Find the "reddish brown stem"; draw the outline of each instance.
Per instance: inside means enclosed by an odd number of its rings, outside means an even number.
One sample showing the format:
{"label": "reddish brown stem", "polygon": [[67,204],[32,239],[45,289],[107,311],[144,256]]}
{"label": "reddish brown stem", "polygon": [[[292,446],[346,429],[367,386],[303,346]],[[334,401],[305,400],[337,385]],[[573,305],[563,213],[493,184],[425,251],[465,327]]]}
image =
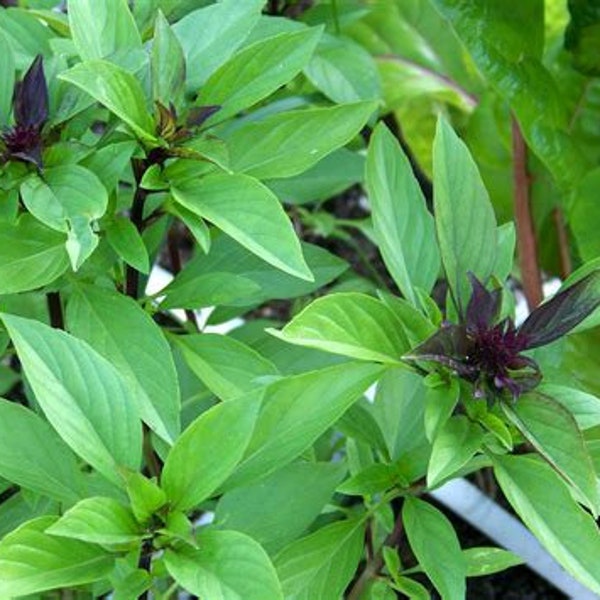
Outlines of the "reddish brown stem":
{"label": "reddish brown stem", "polygon": [[513,169],[514,189],[514,207],[518,254],[524,293],[530,310],[536,307],[543,299],[541,275],[537,257],[537,243],[531,210],[529,194],[530,179],[527,169],[527,148],[517,120],[512,116]]}
{"label": "reddish brown stem", "polygon": [[572,272],[572,265],[567,232],[564,220],[563,211],[557,207],[552,210],[552,217],[555,225],[559,250],[560,266],[560,275],[562,279],[566,279]]}

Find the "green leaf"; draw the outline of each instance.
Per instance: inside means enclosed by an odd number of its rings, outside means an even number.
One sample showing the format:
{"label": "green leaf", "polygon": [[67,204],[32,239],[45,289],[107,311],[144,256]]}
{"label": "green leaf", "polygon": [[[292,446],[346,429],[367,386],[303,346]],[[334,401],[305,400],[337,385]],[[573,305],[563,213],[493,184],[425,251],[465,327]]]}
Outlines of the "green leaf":
{"label": "green leaf", "polygon": [[215,334],[203,333],[198,335],[174,336],[173,340],[178,344],[189,367],[215,395],[223,400],[234,398],[252,390],[264,386],[279,377],[279,372],[273,364],[250,347],[228,336]]}
{"label": "green leaf", "polygon": [[[600,553],[600,536],[593,518],[575,502],[567,486],[560,477],[550,466],[528,456],[493,456],[495,475],[505,496],[526,525],[548,551],[570,574],[597,594],[600,594],[600,565],[596,558]],[[548,501],[550,490],[552,495],[552,502]]]}
{"label": "green leaf", "polygon": [[208,254],[212,243],[210,229],[203,219],[193,212],[180,205],[174,203],[168,208],[169,212],[177,217],[188,229],[203,252]]}
{"label": "green leaf", "polygon": [[76,50],[83,60],[107,58],[117,52],[124,53],[142,49],[142,41],[126,0],[70,0],[68,13],[70,30]]}
{"label": "green leaf", "polygon": [[579,428],[583,430],[591,428],[600,425],[600,398],[581,390],[551,383],[544,383],[535,390],[543,395],[551,398],[562,405],[574,418]]}
{"label": "green leaf", "polygon": [[134,472],[124,472],[123,474],[126,484],[126,490],[129,497],[132,511],[137,521],[142,524],[147,524],[154,514],[167,503],[167,497],[163,490],[159,487],[154,479],[149,479],[140,473]]}
{"label": "green leaf", "polygon": [[253,435],[243,460],[226,485],[226,489],[257,480],[282,467],[293,460],[314,443],[316,439],[337,421],[341,416],[378,377],[383,369],[376,365],[360,363],[345,363],[333,367],[285,378],[270,385],[263,393],[262,408],[257,420]]}
{"label": "green leaf", "polygon": [[67,326],[74,335],[90,344],[97,352],[116,367],[127,386],[129,402],[133,402],[143,420],[164,440],[172,444],[180,430],[179,419],[180,405],[177,375],[170,348],[160,329],[149,315],[134,300],[116,292],[103,289],[97,286],[80,285],[75,288],[67,306]]}
{"label": "green leaf", "polygon": [[377,463],[368,466],[361,470],[352,477],[340,485],[337,491],[347,495],[357,495],[370,496],[390,489],[400,483],[399,478],[398,470],[396,466],[392,464],[387,464]]}
{"label": "green leaf", "polygon": [[147,108],[145,94],[139,81],[130,73],[118,66],[103,60],[97,59],[78,64],[69,70],[60,74],[59,79],[69,82],[81,89],[107,108],[131,128],[135,135],[147,142],[156,142],[154,121]]}
{"label": "green leaf", "polygon": [[467,567],[467,577],[475,577],[489,575],[506,570],[511,567],[523,564],[525,561],[511,552],[499,548],[489,547],[473,547],[463,550],[463,555],[466,561]]}
{"label": "green leaf", "polygon": [[183,547],[176,550],[168,550],[164,556],[168,572],[184,589],[201,597],[225,600],[283,600],[281,589],[275,570],[268,556],[259,544],[244,534],[232,531],[202,530],[198,535],[198,551]]}
{"label": "green leaf", "polygon": [[0,294],[12,294],[39,288],[52,282],[68,269],[69,261],[65,248],[65,236],[46,227],[30,215],[22,215],[15,225],[3,223],[0,229]]}
{"label": "green leaf", "polygon": [[81,497],[83,488],[83,477],[76,458],[52,428],[41,418],[32,411],[19,404],[0,399],[0,476],[21,486],[50,497],[60,502],[72,503]]}
{"label": "green leaf", "polygon": [[85,343],[59,330],[53,329],[39,322],[5,314],[2,318],[15,347],[26,376],[45,415],[64,441],[80,456],[111,481],[121,483],[116,466],[121,465],[138,470],[141,460],[142,432],[137,412],[130,401],[127,387],[114,367]]}
{"label": "green leaf", "polygon": [[217,405],[200,415],[180,436],[168,454],[161,476],[161,487],[166,493],[172,506],[180,511],[192,508],[211,495],[216,489],[233,471],[242,458],[252,435],[261,398],[254,393],[248,396]]}
{"label": "green leaf", "polygon": [[189,91],[197,92],[211,74],[234,53],[257,23],[264,5],[264,0],[246,0],[242,3],[237,0],[226,0],[192,12],[177,22],[173,28],[181,44],[185,55],[187,70],[187,87]]}
{"label": "green leaf", "polygon": [[402,512],[404,525],[411,548],[422,567],[444,600],[464,600],[466,592],[466,563],[461,551],[458,539],[451,524],[444,515],[428,503],[413,497],[406,497]]}
{"label": "green leaf", "polygon": [[466,146],[444,119],[439,118],[434,145],[434,199],[437,233],[444,267],[459,310],[466,309],[466,303],[470,295],[470,288],[466,273],[471,272],[481,281],[485,281],[492,271],[495,262],[497,229],[494,212],[487,193],[476,166]]}
{"label": "green leaf", "polygon": [[410,347],[406,338],[394,315],[383,302],[365,294],[351,293],[338,293],[319,298],[310,304],[280,331],[269,328],[268,332],[287,342],[310,347],[359,359],[387,363],[398,364],[401,357]]}
{"label": "green leaf", "polygon": [[378,99],[382,93],[376,63],[368,52],[361,46],[348,39],[337,37],[330,35],[325,35],[320,42],[312,59],[304,70],[305,74],[314,86],[332,101],[338,103],[347,103]]}
{"label": "green leaf", "polygon": [[467,463],[480,448],[483,438],[483,432],[478,426],[470,422],[467,417],[459,415],[450,418],[440,430],[433,441],[432,450],[427,473],[427,484],[429,488],[435,487],[445,479],[451,476]]}
{"label": "green leaf", "polygon": [[438,276],[440,267],[440,258],[435,235],[435,227],[432,215],[428,211],[419,185],[413,174],[411,165],[398,143],[384,124],[379,124],[371,139],[367,160],[366,180],[375,231],[384,261],[395,281],[406,298],[416,305],[416,297],[412,287],[418,287],[429,293]]}
{"label": "green leaf", "polygon": [[186,208],[214,224],[265,261],[284,271],[302,279],[313,281],[313,277],[303,258],[299,241],[288,218],[278,200],[267,187],[254,178],[243,175],[230,175],[225,174],[208,176],[192,184],[175,187],[172,191],[176,200]]}
{"label": "green leaf", "polygon": [[484,4],[458,3],[454,0],[434,0],[433,4],[462,40],[478,68],[510,106],[517,118],[529,146],[545,164],[563,189],[570,192],[585,172],[586,162],[571,138],[567,113],[562,96],[551,73],[540,61],[544,42],[544,2],[540,0],[516,5],[498,0]]}
{"label": "green leaf", "polygon": [[75,540],[66,540],[49,535],[43,532],[56,521],[57,517],[44,516],[25,523],[6,536],[0,542],[0,596],[7,598],[29,595],[56,588],[80,585],[100,580],[108,576],[113,567],[114,557],[98,546]]}
{"label": "green leaf", "polygon": [[439,385],[433,388],[428,387],[425,393],[425,401],[424,422],[426,435],[429,441],[433,441],[439,431],[445,424],[453,413],[460,396],[460,387],[456,379],[452,379],[446,384]]}
{"label": "green leaf", "polygon": [[73,269],[77,270],[90,255],[99,241],[91,226],[92,221],[99,219],[105,212],[108,204],[108,195],[105,187],[93,172],[78,165],[72,164],[45,169],[43,178],[35,173],[24,180],[20,187],[21,196],[25,205],[30,213],[46,225],[54,229],[67,232],[68,236],[66,247],[70,257]]}
{"label": "green leaf", "polygon": [[15,69],[15,60],[11,46],[4,31],[0,30],[0,71],[3,75],[3,79],[0,85],[0,122],[5,124],[9,122],[12,106]]}
{"label": "green leaf", "polygon": [[265,262],[226,235],[219,235],[211,244],[211,252],[206,256],[200,254],[191,260],[166,290],[166,298],[160,306],[164,308],[196,308],[223,304],[237,306],[247,306],[261,303],[267,300],[293,298],[310,294],[339,276],[347,267],[345,262],[321,248],[310,244],[301,243],[302,253],[315,279],[312,283],[287,274]]}
{"label": "green leaf", "polygon": [[565,32],[565,47],[572,55],[573,66],[582,73],[593,76],[600,74],[600,62],[598,58],[598,52],[600,45],[599,27],[600,23],[600,11],[597,4],[579,1],[573,1],[568,4],[571,20]]}
{"label": "green leaf", "polygon": [[115,191],[121,179],[126,177],[131,158],[137,147],[137,143],[132,140],[127,140],[109,144],[96,150],[81,161],[82,165],[94,173],[103,184],[109,193]]}
{"label": "green leaf", "polygon": [[130,509],[113,499],[104,497],[93,497],[82,500],[71,508],[46,530],[47,534],[79,540],[100,545],[125,544],[142,540],[142,530]]}
{"label": "green leaf", "polygon": [[326,108],[314,108],[286,112],[268,117],[259,122],[247,124],[235,130],[226,140],[230,149],[231,157],[231,168],[237,172],[243,172],[261,179],[293,176],[304,172],[327,155],[348,142],[358,134],[376,108],[376,102],[362,102]]}
{"label": "green leaf", "polygon": [[600,223],[600,211],[595,200],[596,191],[600,182],[600,167],[590,171],[578,182],[573,194],[573,197],[569,212],[569,224],[573,232],[581,258],[586,262],[600,256],[600,242],[597,235],[598,227]]}
{"label": "green leaf", "polygon": [[150,63],[152,80],[153,99],[160,102],[167,108],[171,102],[177,107],[182,97],[185,83],[186,67],[184,53],[179,41],[162,12],[159,10],[156,17]]}
{"label": "green leaf", "polygon": [[364,523],[361,518],[338,522],[328,525],[286,547],[275,558],[275,564],[285,597],[297,600],[329,600],[340,597],[354,575],[362,554],[364,537]]}
{"label": "green leaf", "polygon": [[114,220],[109,223],[106,228],[106,233],[107,241],[123,261],[142,273],[148,274],[150,270],[148,251],[140,234],[129,218],[116,216]]}
{"label": "green leaf", "polygon": [[297,32],[284,33],[259,41],[244,48],[214,72],[201,89],[195,104],[202,106],[217,105],[222,107],[207,123],[223,120],[255,104],[288,82],[299,73],[308,62],[316,46],[321,34],[321,29],[303,29]]}
{"label": "green leaf", "polygon": [[303,463],[299,462],[290,464],[266,477],[257,483],[237,488],[223,495],[216,507],[215,516],[215,523],[223,528],[232,529],[247,534],[260,543],[271,553],[278,550],[301,534],[314,520],[330,500],[336,487],[343,477],[347,467],[342,463]]}
{"label": "green leaf", "polygon": [[505,411],[511,420],[524,436],[561,475],[583,495],[587,504],[594,513],[598,514],[600,507],[595,471],[589,453],[586,448],[583,437],[577,426],[574,417],[560,404],[551,398],[538,393],[533,392],[521,397],[513,407],[504,406]]}

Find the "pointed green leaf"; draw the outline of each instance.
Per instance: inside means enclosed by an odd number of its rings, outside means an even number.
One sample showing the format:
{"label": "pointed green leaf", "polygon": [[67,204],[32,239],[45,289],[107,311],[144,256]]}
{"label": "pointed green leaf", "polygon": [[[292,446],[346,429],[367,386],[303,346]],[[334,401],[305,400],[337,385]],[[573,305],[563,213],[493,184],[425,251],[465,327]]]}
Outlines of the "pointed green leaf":
{"label": "pointed green leaf", "polygon": [[120,483],[117,466],[122,465],[137,471],[141,461],[142,432],[138,414],[130,399],[127,387],[114,367],[84,342],[67,334],[36,321],[4,314],[2,318],[15,347],[26,376],[45,415],[64,441],[80,456],[110,480]]}
{"label": "pointed green leaf", "polygon": [[156,512],[167,503],[167,497],[163,490],[159,487],[154,479],[149,479],[140,473],[134,472],[126,472],[122,474],[126,483],[126,489],[130,502],[132,511],[137,521],[142,524],[146,524]]}
{"label": "pointed green leaf", "polygon": [[25,523],[2,539],[0,543],[0,597],[9,598],[24,596],[57,588],[76,586],[100,580],[108,576],[113,567],[114,557],[98,546],[75,540],[65,540],[43,532],[56,521],[57,517],[44,516]]}
{"label": "pointed green leaf", "polygon": [[0,294],[11,294],[38,288],[50,283],[66,271],[69,265],[68,256],[65,249],[65,239],[64,235],[46,227],[30,215],[24,214],[15,225],[4,223],[0,229]]}
{"label": "pointed green leaf", "polygon": [[263,393],[263,402],[253,435],[243,460],[233,475],[225,485],[226,489],[251,482],[265,476],[292,461],[313,444],[317,438],[336,422],[341,416],[379,376],[383,370],[380,366],[362,363],[345,363],[333,367],[285,378],[270,385]]}
{"label": "pointed green leaf", "polygon": [[14,54],[6,34],[0,29],[0,71],[3,75],[3,79],[0,85],[0,122],[5,124],[9,122],[11,111],[13,96],[13,90],[15,71],[15,61]]}
{"label": "pointed green leaf", "polygon": [[186,208],[214,224],[262,259],[280,269],[302,279],[313,281],[313,277],[302,255],[300,244],[291,224],[278,200],[267,187],[254,178],[243,175],[223,175],[210,175],[192,184],[185,184],[172,190],[176,200]]}
{"label": "pointed green leaf", "polygon": [[[600,594],[600,564],[597,559],[600,554],[600,534],[592,516],[576,503],[566,485],[560,477],[549,465],[528,456],[497,456],[493,458],[495,475],[505,496],[526,525],[548,551],[570,574],[597,594]],[[550,491],[552,501],[548,502]]]}
{"label": "pointed green leaf", "polygon": [[180,430],[179,419],[180,405],[177,375],[170,348],[160,329],[148,314],[135,301],[121,294],[95,286],[77,286],[69,299],[66,317],[68,328],[74,335],[90,344],[96,351],[117,368],[128,387],[128,400],[134,402],[141,417],[160,437],[172,445]]}
{"label": "pointed green leaf", "polygon": [[167,551],[165,557],[167,569],[172,577],[186,590],[200,597],[223,600],[284,600],[275,570],[268,556],[259,544],[244,534],[232,531],[203,530],[198,535],[198,551],[187,548]]}
{"label": "pointed green leaf", "polygon": [[59,79],[70,82],[91,96],[105,106],[131,128],[135,135],[146,141],[155,142],[156,138],[154,134],[154,121],[147,108],[145,94],[139,81],[130,73],[118,66],[103,60],[90,60],[86,62],[78,64],[69,70],[59,75]]}
{"label": "pointed green leaf", "polygon": [[471,291],[466,274],[470,271],[481,281],[485,281],[492,271],[495,263],[497,230],[494,212],[477,167],[466,146],[460,139],[445,119],[439,118],[434,143],[434,193],[435,219],[442,260],[447,277],[459,309],[465,309]]}
{"label": "pointed green leaf", "polygon": [[475,577],[488,575],[503,571],[511,567],[523,564],[524,560],[511,552],[503,549],[491,547],[473,547],[462,551],[467,564],[467,577]]}
{"label": "pointed green leaf", "polygon": [[161,487],[166,493],[172,506],[180,510],[185,510],[193,507],[211,495],[216,489],[232,472],[243,456],[252,435],[260,402],[260,396],[250,394],[249,396],[216,405],[199,416],[180,436],[168,454],[161,476]]}
{"label": "pointed green leaf", "polygon": [[401,357],[410,347],[402,329],[390,309],[381,301],[365,294],[351,293],[338,293],[319,298],[310,304],[280,331],[269,329],[270,333],[283,340],[294,344],[307,346],[364,360],[398,364]]}
{"label": "pointed green leaf", "polygon": [[100,497],[93,497],[84,499],[71,508],[45,531],[49,534],[101,545],[123,544],[142,540],[142,529],[135,519],[131,510],[112,498]]}
{"label": "pointed green leaf", "polygon": [[116,216],[114,220],[107,225],[106,230],[106,237],[108,242],[123,261],[142,273],[148,274],[150,270],[148,251],[140,234],[137,229],[127,217]]}
{"label": "pointed green leaf", "polygon": [[325,108],[314,108],[286,112],[268,117],[259,122],[249,123],[235,130],[226,140],[230,149],[231,157],[231,168],[237,172],[243,172],[261,179],[267,178],[288,177],[304,172],[327,155],[347,143],[358,134],[376,108],[376,102],[362,102]]}
{"label": "pointed green leaf", "polygon": [[126,0],[70,0],[68,13],[70,29],[75,47],[83,60],[106,58],[118,51],[123,52],[142,49],[142,41]]}
{"label": "pointed green leaf", "polygon": [[403,520],[410,546],[422,567],[444,600],[464,600],[466,592],[466,562],[462,554],[457,536],[451,524],[444,515],[428,503],[413,497],[407,497],[402,510]]}
{"label": "pointed green leaf", "polygon": [[264,386],[280,376],[276,367],[250,347],[228,336],[215,334],[203,333],[198,335],[176,336],[172,338],[182,351],[188,365],[213,393],[223,400],[234,398],[255,388]]}
{"label": "pointed green leaf", "polygon": [[297,600],[330,600],[341,596],[354,575],[362,554],[364,537],[364,520],[351,519],[334,523],[323,527],[310,535],[294,542],[282,550],[275,558],[275,564],[285,597]]}
{"label": "pointed green leaf", "polygon": [[151,67],[153,99],[161,102],[163,106],[168,107],[171,102],[177,106],[178,102],[182,96],[184,88],[186,71],[185,58],[180,44],[163,13],[159,10],[156,17],[151,56]]}
{"label": "pointed green leaf", "polygon": [[246,47],[214,72],[201,89],[196,102],[200,106],[217,105],[222,107],[207,123],[223,120],[253,105],[279,88],[295,77],[308,62],[315,48],[321,33],[319,29],[303,29],[297,32],[283,33],[257,42]]}
{"label": "pointed green leaf", "polygon": [[260,543],[271,553],[301,534],[314,520],[330,500],[336,487],[347,471],[344,463],[309,463],[299,462],[290,464],[256,483],[234,489],[222,496],[215,511],[215,523],[224,528],[232,529],[247,534]]}
{"label": "pointed green leaf", "polygon": [[433,441],[432,449],[427,474],[427,484],[429,488],[435,487],[442,481],[455,473],[470,460],[480,447],[483,440],[483,431],[476,425],[470,422],[467,417],[459,415],[450,418],[440,430]]}
{"label": "pointed green leaf", "polygon": [[525,437],[562,476],[582,494],[591,510],[597,515],[600,509],[596,476],[591,458],[586,448],[583,437],[573,416],[561,405],[551,398],[535,392],[523,396],[513,407],[504,406],[505,411],[511,420]]}
{"label": "pointed green leaf", "polygon": [[575,419],[579,428],[582,430],[588,429],[600,425],[600,398],[591,394],[578,389],[552,383],[543,383],[535,389],[543,395],[551,398],[562,405]]}
{"label": "pointed green leaf", "polygon": [[0,399],[0,475],[12,482],[41,494],[46,495],[60,502],[72,503],[81,497],[84,483],[82,473],[74,455],[52,428],[41,418],[32,411],[19,404]]}
{"label": "pointed green leaf", "polygon": [[440,268],[440,260],[433,218],[427,209],[424,198],[419,185],[413,174],[412,167],[397,141],[384,124],[379,124],[370,140],[366,171],[366,180],[375,231],[383,258],[385,263],[405,297],[415,305],[416,299],[413,287],[420,287],[426,292],[430,291],[438,276]]}

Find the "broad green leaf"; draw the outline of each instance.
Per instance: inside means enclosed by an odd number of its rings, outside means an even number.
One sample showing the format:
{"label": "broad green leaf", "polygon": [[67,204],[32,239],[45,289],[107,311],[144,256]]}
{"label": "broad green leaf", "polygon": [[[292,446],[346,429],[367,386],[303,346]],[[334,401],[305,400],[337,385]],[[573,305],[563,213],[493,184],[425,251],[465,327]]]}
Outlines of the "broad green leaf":
{"label": "broad green leaf", "polygon": [[38,288],[50,283],[66,271],[69,265],[69,260],[65,248],[65,236],[46,227],[30,215],[24,214],[15,225],[3,223],[0,229],[0,294],[11,294]]}
{"label": "broad green leaf", "polygon": [[210,250],[212,242],[210,230],[207,224],[200,216],[180,205],[173,203],[168,210],[183,222],[194,238],[203,252],[207,254]]}
{"label": "broad green leaf", "polygon": [[70,30],[76,50],[83,60],[107,58],[117,52],[124,53],[142,49],[142,41],[126,0],[69,0],[69,8],[68,13]]}
{"label": "broad green leaf", "polygon": [[286,378],[271,384],[263,393],[262,408],[257,420],[253,435],[243,460],[226,485],[226,489],[251,482],[265,476],[291,462],[314,443],[316,439],[337,421],[341,416],[379,376],[382,370],[380,366],[361,363],[345,363],[336,366]]}
{"label": "broad green leaf", "polygon": [[362,47],[349,39],[329,35],[325,35],[320,42],[310,62],[304,70],[305,74],[317,89],[334,102],[339,103],[348,103],[380,98],[381,88],[376,63],[368,52]]}
{"label": "broad green leaf", "polygon": [[363,155],[344,148],[340,148],[325,157],[306,171],[294,177],[278,179],[270,179],[264,182],[284,203],[301,204],[325,200],[335,196],[356,183],[363,182],[365,159]]}
{"label": "broad green leaf", "polygon": [[483,4],[459,3],[454,0],[434,0],[433,4],[462,40],[479,70],[510,105],[518,120],[524,136],[531,148],[550,170],[562,188],[570,191],[585,172],[586,162],[571,138],[565,105],[552,74],[540,61],[544,40],[544,2],[540,0],[515,4],[497,0]]}
{"label": "broad green leaf", "polygon": [[432,215],[428,211],[419,185],[413,174],[412,168],[399,144],[384,124],[380,124],[375,130],[370,143],[366,171],[366,179],[375,230],[379,243],[379,248],[385,263],[404,296],[414,304],[417,304],[413,286],[420,287],[426,292],[430,291],[438,276],[440,267],[440,258],[435,235],[435,227]]}
{"label": "broad green leaf", "polygon": [[233,531],[222,531],[211,529],[201,531],[198,535],[198,551],[183,547],[176,550],[168,550],[164,556],[168,572],[184,589],[200,597],[223,600],[284,600],[275,570],[268,556],[259,544],[246,535]]}
{"label": "broad green leaf", "polygon": [[21,486],[50,497],[58,501],[70,504],[80,498],[83,492],[83,477],[76,458],[52,428],[41,418],[32,411],[17,403],[0,399],[0,475]]}
{"label": "broad green leaf", "polygon": [[375,449],[382,451],[385,455],[387,449],[383,434],[375,418],[372,403],[365,399],[359,401],[350,407],[338,422],[336,426],[345,436],[354,438],[358,440],[364,441]]}
{"label": "broad green leaf", "polygon": [[466,416],[460,415],[450,418],[436,435],[433,441],[427,476],[427,484],[430,488],[435,487],[442,481],[455,473],[468,462],[480,447],[483,440],[483,431],[476,425],[470,422]]}
{"label": "broad green leaf", "polygon": [[426,435],[429,441],[433,441],[439,431],[449,419],[453,412],[459,399],[460,391],[460,387],[455,379],[451,379],[448,384],[439,385],[432,388],[428,387],[425,393],[425,400],[424,423]]}
{"label": "broad green leaf", "polygon": [[261,398],[254,393],[248,396],[217,405],[200,415],[180,436],[168,454],[161,476],[161,487],[166,493],[172,506],[179,510],[185,510],[193,507],[211,495],[215,490],[233,471],[242,458],[252,435]]}
{"label": "broad green leaf", "polygon": [[161,305],[164,308],[196,308],[223,304],[237,306],[247,306],[273,299],[293,298],[310,294],[339,276],[348,267],[343,261],[320,247],[305,243],[301,243],[302,254],[315,278],[315,282],[309,282],[285,273],[262,260],[226,235],[221,235],[212,241],[210,253],[206,256],[199,254],[187,264],[182,271],[166,289],[166,298]]}
{"label": "broad green leaf", "polygon": [[49,534],[101,545],[124,544],[141,540],[143,532],[141,526],[137,523],[131,510],[112,498],[100,497],[91,497],[80,501],[71,508],[45,531]]}
{"label": "broad green leaf", "polygon": [[159,487],[154,479],[149,479],[140,473],[134,472],[126,472],[123,474],[126,484],[126,490],[129,497],[131,509],[137,521],[142,524],[146,524],[151,519],[155,512],[167,504],[167,497],[163,490]]}
{"label": "broad green leaf", "polygon": [[466,562],[462,554],[457,536],[451,524],[444,515],[428,503],[413,497],[406,497],[402,512],[404,525],[411,548],[422,567],[444,600],[464,600],[466,592]]}
{"label": "broad green leaf", "polygon": [[132,405],[126,385],[115,368],[83,341],[36,321],[5,314],[2,318],[13,342],[27,378],[43,411],[52,425],[68,445],[80,456],[111,481],[120,483],[117,467],[121,465],[137,471],[141,460],[142,432],[137,410]]}
{"label": "broad green leaf", "polygon": [[160,9],[156,16],[151,56],[151,67],[153,99],[160,102],[167,108],[171,102],[177,107],[184,91],[186,68],[184,53],[178,39]]}
{"label": "broad green leaf", "polygon": [[597,559],[600,554],[600,537],[597,525],[591,515],[580,507],[573,498],[567,486],[560,477],[549,465],[528,456],[497,456],[493,458],[495,475],[505,496],[519,516],[551,555],[574,577],[597,594],[600,594],[600,564]]}
{"label": "broad green leaf", "polygon": [[494,211],[476,165],[465,144],[461,141],[445,119],[439,118],[434,145],[434,193],[435,219],[442,261],[458,310],[465,309],[470,293],[470,288],[466,273],[471,272],[481,281],[485,281],[494,267],[496,252],[496,240],[497,232]]}
{"label": "broad green leaf", "polygon": [[259,257],[278,268],[299,278],[313,281],[313,277],[303,258],[300,244],[291,224],[279,202],[272,192],[257,180],[245,175],[224,175],[210,175],[196,182],[176,187],[172,191],[176,200],[186,208],[211,222]]}
{"label": "broad green leaf", "polygon": [[62,587],[76,586],[100,580],[108,576],[113,567],[114,557],[98,546],[75,540],[67,540],[49,535],[43,532],[56,521],[57,517],[44,516],[25,523],[10,533],[0,541],[0,596],[6,598],[20,597]]}
{"label": "broad green leaf", "polygon": [[109,243],[123,261],[142,273],[148,274],[150,270],[148,251],[140,234],[129,218],[116,216],[114,220],[109,223],[106,228],[106,236]]}
{"label": "broad green leaf", "polygon": [[274,561],[283,590],[285,598],[297,600],[329,600],[340,597],[354,575],[362,554],[364,535],[364,522],[360,518],[338,522],[328,525],[284,548],[276,557]]}
{"label": "broad green leaf", "polygon": [[234,398],[254,389],[265,385],[279,377],[279,372],[273,364],[250,347],[226,335],[204,333],[196,335],[176,336],[172,338],[178,345],[188,365],[192,370],[215,395],[223,400]]}
{"label": "broad green leaf", "polygon": [[599,36],[600,12],[597,5],[584,2],[570,2],[568,6],[571,19],[565,33],[565,47],[572,55],[573,66],[582,73],[593,76],[600,74],[600,62],[596,52],[599,46]]}
{"label": "broad green leaf", "polygon": [[525,437],[560,474],[583,495],[587,504],[596,515],[600,509],[600,503],[594,468],[580,431],[573,416],[560,404],[551,398],[534,392],[521,397],[513,407],[504,406],[505,412]]}
{"label": "broad green leaf", "polygon": [[324,108],[314,108],[286,112],[268,117],[259,122],[247,124],[237,129],[226,139],[231,153],[231,168],[237,172],[243,172],[262,179],[293,176],[304,172],[327,155],[347,143],[358,134],[376,108],[375,102],[363,102]]}
{"label": "broad green leaf", "polygon": [[463,555],[466,561],[467,577],[475,577],[488,575],[503,571],[513,566],[523,564],[523,559],[508,551],[499,548],[489,547],[473,547],[463,550]]}
{"label": "broad green leaf", "polygon": [[563,406],[574,418],[579,428],[583,430],[591,428],[600,425],[600,398],[578,389],[551,383],[543,383],[535,390],[543,395],[551,398]]}
{"label": "broad green leaf", "polygon": [[348,495],[357,495],[370,496],[390,489],[400,483],[399,479],[398,469],[392,464],[377,463],[368,466],[361,470],[348,480],[343,482],[338,488],[338,492]]}
{"label": "broad green leaf", "polygon": [[[0,11],[0,28],[12,49],[16,68],[23,71],[29,67],[33,58],[39,54],[47,57],[50,53],[49,41],[53,36],[51,30],[32,14],[28,10],[13,8],[9,10]],[[12,84],[12,77],[10,83]]]}
{"label": "broad green leaf", "polygon": [[130,73],[116,65],[100,59],[96,59],[75,65],[69,70],[59,75],[59,79],[69,82],[81,89],[107,108],[131,128],[135,135],[147,142],[156,142],[154,132],[155,128],[153,119],[147,109],[145,94],[139,81]]}
{"label": "broad green leaf", "polygon": [[217,505],[215,513],[215,523],[221,527],[245,533],[263,545],[271,554],[294,539],[310,525],[330,500],[337,485],[343,477],[347,467],[342,463],[309,463],[299,462],[290,464],[256,483],[234,489],[224,494]]}
{"label": "broad green leaf", "polygon": [[259,41],[244,48],[214,72],[201,89],[196,102],[199,106],[217,105],[222,107],[207,123],[223,120],[253,105],[293,79],[308,62],[315,48],[321,33],[320,29],[304,29],[298,32],[284,33]]}
{"label": "broad green leaf", "polygon": [[185,55],[187,70],[187,90],[196,93],[216,69],[231,57],[257,23],[264,5],[264,0],[246,0],[242,3],[237,0],[225,0],[216,4],[191,12],[172,27],[181,44]]}
{"label": "broad green leaf", "polygon": [[130,160],[137,147],[137,143],[132,140],[127,140],[109,144],[96,150],[85,158],[80,164],[96,174],[109,193],[113,192],[118,185],[121,178],[125,178],[127,172],[130,165]]}
{"label": "broad green leaf", "polygon": [[595,201],[595,194],[600,182],[600,169],[596,168],[587,173],[577,184],[569,210],[569,225],[573,232],[581,258],[587,262],[600,256],[600,244],[597,233],[600,222],[600,211]]}
{"label": "broad green leaf", "polygon": [[77,286],[70,298],[67,308],[67,326],[74,335],[90,344],[96,351],[117,368],[127,386],[129,402],[134,402],[141,417],[159,436],[172,445],[179,432],[179,389],[175,367],[169,346],[160,329],[148,314],[133,300],[121,294],[95,286]]}
{"label": "broad green leaf", "polygon": [[11,111],[13,96],[13,90],[15,70],[15,61],[13,51],[5,33],[0,28],[0,70],[3,74],[3,79],[0,85],[0,122],[4,124],[8,124]]}
{"label": "broad green leaf", "polygon": [[294,344],[307,346],[334,353],[341,354],[357,359],[398,364],[401,357],[410,347],[402,329],[397,322],[394,315],[382,301],[364,294],[350,293],[339,293],[322,297],[311,303],[280,331],[269,329],[270,333],[283,340]]}

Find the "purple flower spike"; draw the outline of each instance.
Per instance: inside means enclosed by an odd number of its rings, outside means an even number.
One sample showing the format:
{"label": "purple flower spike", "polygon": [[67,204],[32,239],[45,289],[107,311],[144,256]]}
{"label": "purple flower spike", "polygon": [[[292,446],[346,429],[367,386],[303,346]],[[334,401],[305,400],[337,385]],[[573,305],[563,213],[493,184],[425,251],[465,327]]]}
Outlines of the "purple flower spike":
{"label": "purple flower spike", "polygon": [[42,56],[38,55],[33,62],[21,81],[15,84],[13,96],[13,113],[15,121],[15,125],[0,136],[5,145],[7,157],[33,163],[41,167],[42,142],[41,131],[48,117],[48,90],[43,68]]}
{"label": "purple flower spike", "polygon": [[542,377],[539,367],[532,358],[522,355],[523,351],[547,344],[563,336],[581,322],[600,305],[600,269],[591,273],[534,310],[520,327],[516,328],[511,319],[505,319],[497,323],[501,302],[501,290],[489,292],[473,274],[469,274],[473,291],[461,324],[444,324],[436,333],[414,349],[405,359],[436,362],[452,370],[460,377],[474,384],[474,396],[478,398],[485,397],[492,401],[506,391],[515,399],[521,394],[537,386]]}

